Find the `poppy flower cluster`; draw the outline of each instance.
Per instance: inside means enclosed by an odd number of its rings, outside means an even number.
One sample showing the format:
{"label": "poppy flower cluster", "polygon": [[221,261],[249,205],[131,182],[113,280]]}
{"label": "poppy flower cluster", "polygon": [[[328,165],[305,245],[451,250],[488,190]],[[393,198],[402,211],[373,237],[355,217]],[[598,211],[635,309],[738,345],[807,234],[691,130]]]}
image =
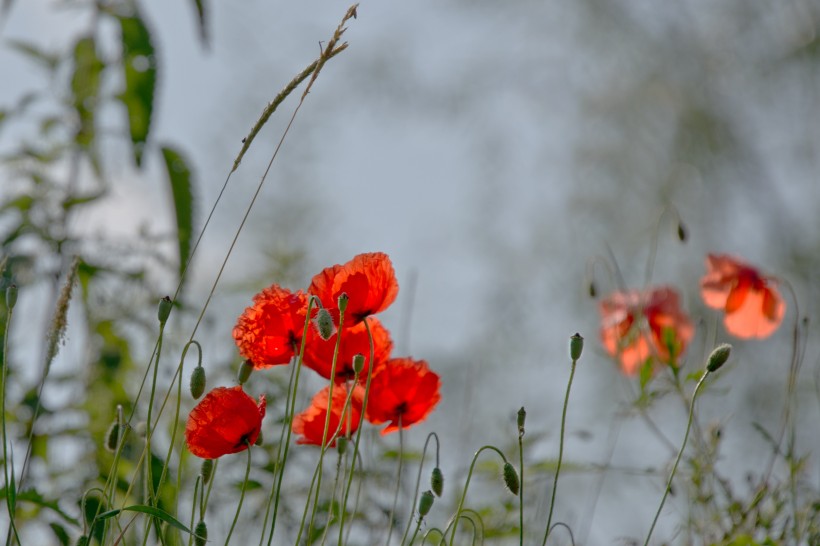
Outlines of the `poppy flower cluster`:
{"label": "poppy flower cluster", "polygon": [[[606,351],[618,361],[624,373],[634,375],[645,365],[667,364],[675,367],[695,333],[691,321],[680,305],[680,298],[674,287],[658,286],[642,290],[615,291],[599,303],[601,319],[601,338]],[[723,322],[728,333],[738,338],[763,338],[772,334],[780,325],[785,315],[785,304],[774,279],[761,274],[757,269],[732,256],[708,254],[706,261],[707,272],[700,284],[702,298],[707,306],[724,311]]]}
{"label": "poppy flower cluster", "polygon": [[[294,417],[291,428],[299,436],[297,443],[322,445],[323,438],[331,446],[339,435],[349,435],[356,432],[362,413],[369,422],[377,425],[388,423],[382,435],[423,422],[439,401],[440,377],[430,370],[426,361],[392,357],[393,342],[389,332],[374,315],[384,310],[397,298],[398,284],[391,261],[385,253],[369,253],[356,256],[347,263],[326,268],[313,278],[307,292],[294,292],[275,284],[254,295],[253,302],[240,316],[232,333],[240,354],[254,370],[291,363],[304,343],[303,364],[333,383],[314,396],[309,407]],[[211,458],[243,450],[245,440],[255,439],[262,420],[251,419],[245,408],[248,404],[238,401],[240,395],[251,399],[236,386],[227,399],[224,390],[213,390],[191,413],[186,437],[191,453]],[[334,322],[330,331],[321,332],[316,325],[316,308],[309,312],[311,298],[319,301]],[[229,414],[236,414],[236,428],[228,434],[224,423],[230,420]],[[348,302],[342,312],[338,301],[343,294]],[[364,386],[371,376],[371,387],[366,401]],[[328,410],[330,415],[328,432],[324,431]]]}
{"label": "poppy flower cluster", "polygon": [[660,286],[641,291],[634,290],[616,292],[603,299],[598,306],[602,320],[601,335],[604,347],[611,356],[617,359],[623,372],[628,375],[634,375],[647,363],[654,364],[659,363],[677,366],[678,359],[685,351],[694,334],[694,328],[690,319],[680,306],[680,297],[673,287]]}

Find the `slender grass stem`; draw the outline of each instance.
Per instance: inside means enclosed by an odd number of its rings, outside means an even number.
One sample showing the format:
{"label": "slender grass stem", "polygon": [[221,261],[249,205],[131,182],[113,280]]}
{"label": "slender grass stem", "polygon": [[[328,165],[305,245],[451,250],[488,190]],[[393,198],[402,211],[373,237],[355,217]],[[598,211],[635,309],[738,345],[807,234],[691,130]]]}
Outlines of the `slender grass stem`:
{"label": "slender grass stem", "polygon": [[551,529],[550,528],[554,510],[557,489],[557,485],[562,463],[564,444],[566,419],[571,388],[577,364],[577,359],[572,359],[571,371],[568,383],[563,406],[559,443],[559,454],[553,484],[551,496],[550,507],[544,537],[542,542],[542,546],[546,545],[547,540]]}
{"label": "slender grass stem", "polygon": [[[422,452],[421,462],[420,463],[412,502],[410,512],[402,539],[401,544],[404,545],[406,539],[413,521],[413,515],[415,512],[420,486],[420,482],[424,464],[427,449],[430,439],[434,437],[436,442],[436,467],[439,467],[440,444],[438,436],[435,432],[430,432],[427,437]],[[415,532],[419,532],[417,528]]]}
{"label": "slender grass stem", "polygon": [[8,461],[10,460],[8,452],[8,441],[6,423],[6,379],[9,356],[8,348],[9,344],[10,327],[13,313],[13,306],[8,306],[3,342],[2,363],[2,369],[0,369],[0,412],[0,419],[2,422],[2,440],[4,483],[5,498],[8,510],[10,529],[14,539],[21,544],[15,520],[16,504],[15,500],[16,490],[14,483],[14,471],[9,472]]}
{"label": "slender grass stem", "polygon": [[658,508],[653,520],[645,541],[643,546],[648,546],[650,538],[659,518],[666,499],[671,489],[672,482],[678,466],[684,452],[693,421],[695,402],[706,377],[710,374],[709,370],[705,370],[697,383],[691,401],[688,420],[683,442],[680,448],[666,484],[665,490]]}

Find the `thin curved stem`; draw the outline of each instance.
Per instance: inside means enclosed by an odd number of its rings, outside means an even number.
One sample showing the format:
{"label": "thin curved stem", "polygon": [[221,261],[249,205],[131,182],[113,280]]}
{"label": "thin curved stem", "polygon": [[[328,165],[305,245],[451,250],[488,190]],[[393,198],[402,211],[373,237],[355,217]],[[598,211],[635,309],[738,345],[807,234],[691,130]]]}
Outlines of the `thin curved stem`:
{"label": "thin curved stem", "polygon": [[451,524],[452,528],[450,539],[450,543],[454,543],[459,518],[462,512],[467,492],[471,479],[479,454],[485,450],[489,449],[495,451],[501,457],[505,464],[507,463],[507,459],[501,451],[494,446],[486,445],[478,449],[474,454],[467,476],[465,486],[456,511],[450,522],[445,530],[445,535]]}
{"label": "thin curved stem", "polygon": [[248,452],[246,471],[236,512],[228,534],[225,541],[225,546],[228,546],[231,537],[237,522],[242,506],[246,492],[251,465],[251,446],[248,440],[246,438],[245,443],[247,447],[247,454]]}
{"label": "thin curved stem", "polygon": [[577,364],[577,360],[573,360],[571,366],[571,371],[566,392],[563,406],[559,444],[559,453],[557,465],[553,483],[549,513],[544,538],[542,542],[542,546],[546,545],[547,540],[550,532],[550,527],[555,505],[555,501],[557,489],[557,485],[562,463],[564,443],[565,433],[566,418],[570,393],[573,380]]}
{"label": "thin curved stem", "polygon": [[407,524],[402,539],[401,544],[404,544],[412,524],[413,514],[415,513],[417,500],[420,487],[421,474],[422,474],[427,448],[431,437],[435,437],[436,445],[436,467],[439,467],[439,458],[440,444],[438,436],[435,432],[428,433],[422,452],[421,461],[419,467],[410,513],[408,517]]}
{"label": "thin curved stem", "polygon": [[399,493],[401,486],[401,478],[403,466],[403,438],[402,417],[399,413],[398,423],[399,433],[399,442],[398,465],[395,490],[393,502],[388,519],[388,534],[384,545],[389,546],[394,526],[393,521],[398,501]]}
{"label": "thin curved stem", "polygon": [[643,546],[648,546],[652,533],[656,525],[666,499],[671,489],[671,485],[678,466],[684,452],[690,431],[693,420],[695,403],[700,390],[710,372],[706,369],[698,382],[695,388],[693,395],[686,429],[683,441],[671,471],[660,503]]}

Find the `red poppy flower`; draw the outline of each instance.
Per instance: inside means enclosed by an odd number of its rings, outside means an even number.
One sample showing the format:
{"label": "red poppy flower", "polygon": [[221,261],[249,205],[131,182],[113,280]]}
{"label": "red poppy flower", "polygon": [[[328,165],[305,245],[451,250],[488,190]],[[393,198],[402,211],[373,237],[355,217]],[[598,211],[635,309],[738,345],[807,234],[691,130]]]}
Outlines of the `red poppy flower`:
{"label": "red poppy flower", "polygon": [[[335,376],[337,381],[345,381],[355,377],[352,365],[353,355],[362,354],[365,358],[365,365],[359,377],[362,381],[366,379],[370,357],[370,345],[368,333],[364,322],[355,326],[343,329],[337,363]],[[329,379],[338,332],[324,341],[312,327],[309,332],[306,344],[304,358],[304,364],[318,373],[323,377]],[[373,339],[375,373],[390,356],[393,346],[388,330],[373,316],[368,319]]]}
{"label": "red poppy flower", "polygon": [[289,363],[294,354],[294,347],[298,347],[301,341],[307,310],[307,295],[300,291],[294,293],[275,284],[254,296],[252,306],[245,309],[233,330],[233,335],[241,355],[252,362],[255,368],[262,368]]}
{"label": "red poppy flower", "polygon": [[191,453],[201,458],[214,459],[223,455],[240,452],[247,449],[248,444],[254,444],[259,436],[266,407],[265,395],[260,396],[258,404],[242,390],[242,386],[230,387],[218,387],[210,391],[190,413],[186,426],[185,435],[188,448]]}
{"label": "red poppy flower", "polygon": [[377,252],[358,255],[344,265],[335,265],[325,269],[313,278],[308,292],[318,297],[326,308],[333,309],[338,307],[337,300],[343,292],[348,295],[349,301],[345,316],[345,324],[352,326],[367,316],[383,311],[395,300],[398,292],[398,284],[390,259],[386,254]]}
{"label": "red poppy flower", "polygon": [[701,281],[701,294],[707,306],[725,310],[724,325],[729,333],[740,338],[764,338],[772,334],[780,325],[785,315],[785,303],[776,287],[773,279],[764,276],[755,268],[731,256],[709,254],[706,261],[707,272]]}
{"label": "red poppy flower", "polygon": [[366,417],[371,423],[378,424],[389,422],[388,426],[381,431],[382,435],[396,431],[400,426],[404,428],[424,420],[440,400],[440,377],[430,370],[426,361],[415,361],[410,358],[395,358],[387,361],[377,374],[373,375],[366,410]]}
{"label": "red poppy flower", "polygon": [[[297,440],[297,444],[305,444],[322,445],[322,440],[327,412],[329,387],[328,386],[314,396],[310,406],[304,411],[294,417],[292,424],[292,431],[303,436]],[[348,391],[343,384],[334,385],[332,398],[331,413],[327,438],[331,440],[329,445],[333,447],[336,443],[335,437],[332,436],[342,421],[343,425],[339,435],[346,436],[352,434],[357,430],[361,412],[361,397],[352,396],[350,405],[343,415],[343,411]]]}
{"label": "red poppy flower", "polygon": [[676,360],[685,350],[694,333],[694,328],[688,317],[680,308],[679,297],[676,291],[670,287],[657,287],[644,292],[636,291],[616,292],[601,301],[599,308],[602,319],[601,335],[604,346],[609,354],[619,360],[623,372],[629,375],[636,374],[641,367],[650,357],[664,363],[676,365]]}

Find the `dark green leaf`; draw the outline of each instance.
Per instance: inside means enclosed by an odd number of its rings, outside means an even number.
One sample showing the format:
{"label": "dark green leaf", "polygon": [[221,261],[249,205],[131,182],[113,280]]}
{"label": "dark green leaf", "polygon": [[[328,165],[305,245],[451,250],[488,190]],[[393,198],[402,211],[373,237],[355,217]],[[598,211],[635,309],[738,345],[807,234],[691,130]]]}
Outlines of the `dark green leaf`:
{"label": "dark green leaf", "polygon": [[151,124],[157,72],[155,52],[151,39],[151,34],[139,14],[135,12],[129,16],[119,17],[122,46],[122,68],[124,72],[125,89],[119,98],[126,107],[133,152],[137,166],[141,166],[143,149],[148,138]]}
{"label": "dark green leaf", "polygon": [[207,16],[205,9],[204,0],[193,0],[195,9],[197,13],[199,26],[200,37],[204,45],[208,45],[208,35],[206,22]]}
{"label": "dark green leaf", "polygon": [[79,119],[79,126],[75,138],[76,142],[85,149],[90,147],[94,137],[94,117],[97,106],[99,86],[104,65],[97,55],[95,42],[93,36],[88,36],[79,39],[75,44],[73,57],[74,63],[74,70],[71,82],[71,89],[73,96],[73,104]]}
{"label": "dark green leaf", "polygon": [[[38,491],[32,489],[28,489],[18,493],[16,496],[16,502],[27,502],[53,511],[62,517],[66,522],[75,526],[79,526],[80,522],[63,511],[59,506],[57,501],[45,499]],[[5,497],[6,489],[2,488],[0,491],[0,497]]]}
{"label": "dark green leaf", "polygon": [[70,543],[70,537],[66,530],[61,526],[55,523],[50,523],[49,525],[53,531],[62,546],[68,546]]}
{"label": "dark green leaf", "polygon": [[163,146],[162,151],[173,199],[176,218],[179,256],[179,271],[181,276],[190,256],[191,240],[193,233],[193,198],[191,182],[191,172],[183,156],[179,152],[168,146]]}
{"label": "dark green leaf", "polygon": [[116,516],[124,511],[130,511],[144,513],[159,519],[182,531],[190,534],[191,532],[185,525],[166,512],[150,506],[142,505],[133,505],[120,509],[110,510],[99,515],[97,519],[102,520]]}

